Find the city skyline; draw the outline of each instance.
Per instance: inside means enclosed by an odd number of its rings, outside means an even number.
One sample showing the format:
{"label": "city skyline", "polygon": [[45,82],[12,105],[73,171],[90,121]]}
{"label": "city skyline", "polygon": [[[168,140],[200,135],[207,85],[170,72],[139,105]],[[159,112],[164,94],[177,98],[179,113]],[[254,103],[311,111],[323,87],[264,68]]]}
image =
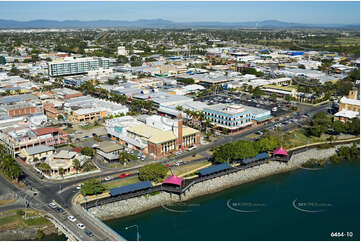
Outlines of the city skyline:
{"label": "city skyline", "polygon": [[360,20],[360,2],[0,2],[0,11],[1,19],[24,21],[37,20],[41,19],[62,21],[67,20],[78,20],[82,21],[97,20],[118,20],[133,21],[141,19],[163,19],[176,22],[204,22],[208,21],[231,22],[261,21],[268,20],[277,20],[287,22],[307,24],[359,24]]}

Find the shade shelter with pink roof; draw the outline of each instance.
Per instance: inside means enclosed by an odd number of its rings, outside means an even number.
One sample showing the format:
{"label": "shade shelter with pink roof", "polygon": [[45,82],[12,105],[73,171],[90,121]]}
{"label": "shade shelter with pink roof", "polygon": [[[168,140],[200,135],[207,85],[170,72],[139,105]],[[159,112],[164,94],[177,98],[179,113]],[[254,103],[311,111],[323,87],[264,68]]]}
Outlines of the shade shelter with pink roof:
{"label": "shade shelter with pink roof", "polygon": [[273,155],[275,155],[288,156],[288,154],[286,150],[284,150],[282,146],[280,148],[273,151]]}
{"label": "shade shelter with pink roof", "polygon": [[161,183],[164,184],[171,184],[175,185],[180,186],[182,185],[182,181],[185,179],[178,177],[174,174],[175,175],[170,176],[165,180]]}

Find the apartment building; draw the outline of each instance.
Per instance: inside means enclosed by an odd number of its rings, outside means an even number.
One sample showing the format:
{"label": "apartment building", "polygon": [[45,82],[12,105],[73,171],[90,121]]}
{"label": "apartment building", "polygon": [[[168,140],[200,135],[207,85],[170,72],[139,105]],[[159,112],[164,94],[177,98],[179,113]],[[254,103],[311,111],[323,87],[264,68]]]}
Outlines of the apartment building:
{"label": "apartment building", "polygon": [[69,75],[84,74],[93,71],[105,70],[110,68],[110,63],[109,59],[103,58],[78,58],[80,59],[75,59],[67,61],[57,62],[49,62],[48,65],[48,72],[49,76],[53,77],[60,76]]}

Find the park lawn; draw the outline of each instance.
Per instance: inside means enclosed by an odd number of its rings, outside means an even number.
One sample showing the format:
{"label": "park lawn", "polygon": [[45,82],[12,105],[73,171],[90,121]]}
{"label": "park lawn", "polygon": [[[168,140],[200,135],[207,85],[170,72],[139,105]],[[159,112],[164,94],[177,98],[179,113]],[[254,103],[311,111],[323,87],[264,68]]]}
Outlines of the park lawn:
{"label": "park lawn", "polygon": [[285,150],[290,148],[318,142],[327,141],[327,139],[329,136],[330,135],[324,134],[322,134],[321,137],[313,137],[315,136],[308,137],[301,131],[303,130],[295,130],[282,135],[282,138]]}
{"label": "park lawn", "polygon": [[172,168],[172,171],[178,176],[198,169],[211,163],[207,161],[205,161],[203,162],[190,164],[182,166],[176,168]]}
{"label": "park lawn", "polygon": [[107,190],[109,190],[111,188],[120,187],[118,186],[123,186],[136,183],[140,181],[138,177],[129,177],[131,178],[126,178],[114,181],[109,182],[104,184]]}

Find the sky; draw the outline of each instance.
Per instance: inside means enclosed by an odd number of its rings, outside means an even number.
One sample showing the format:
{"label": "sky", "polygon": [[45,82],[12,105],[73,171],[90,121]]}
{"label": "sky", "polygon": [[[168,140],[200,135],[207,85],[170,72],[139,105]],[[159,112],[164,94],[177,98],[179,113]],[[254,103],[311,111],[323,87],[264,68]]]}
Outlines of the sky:
{"label": "sky", "polygon": [[140,19],[164,19],[177,22],[211,21],[232,22],[275,20],[297,23],[312,24],[360,24],[360,2],[325,2],[275,2],[271,1],[263,2],[155,2],[66,2],[28,2],[0,2],[0,19],[25,21],[37,19],[56,20],[124,20],[132,21]]}

